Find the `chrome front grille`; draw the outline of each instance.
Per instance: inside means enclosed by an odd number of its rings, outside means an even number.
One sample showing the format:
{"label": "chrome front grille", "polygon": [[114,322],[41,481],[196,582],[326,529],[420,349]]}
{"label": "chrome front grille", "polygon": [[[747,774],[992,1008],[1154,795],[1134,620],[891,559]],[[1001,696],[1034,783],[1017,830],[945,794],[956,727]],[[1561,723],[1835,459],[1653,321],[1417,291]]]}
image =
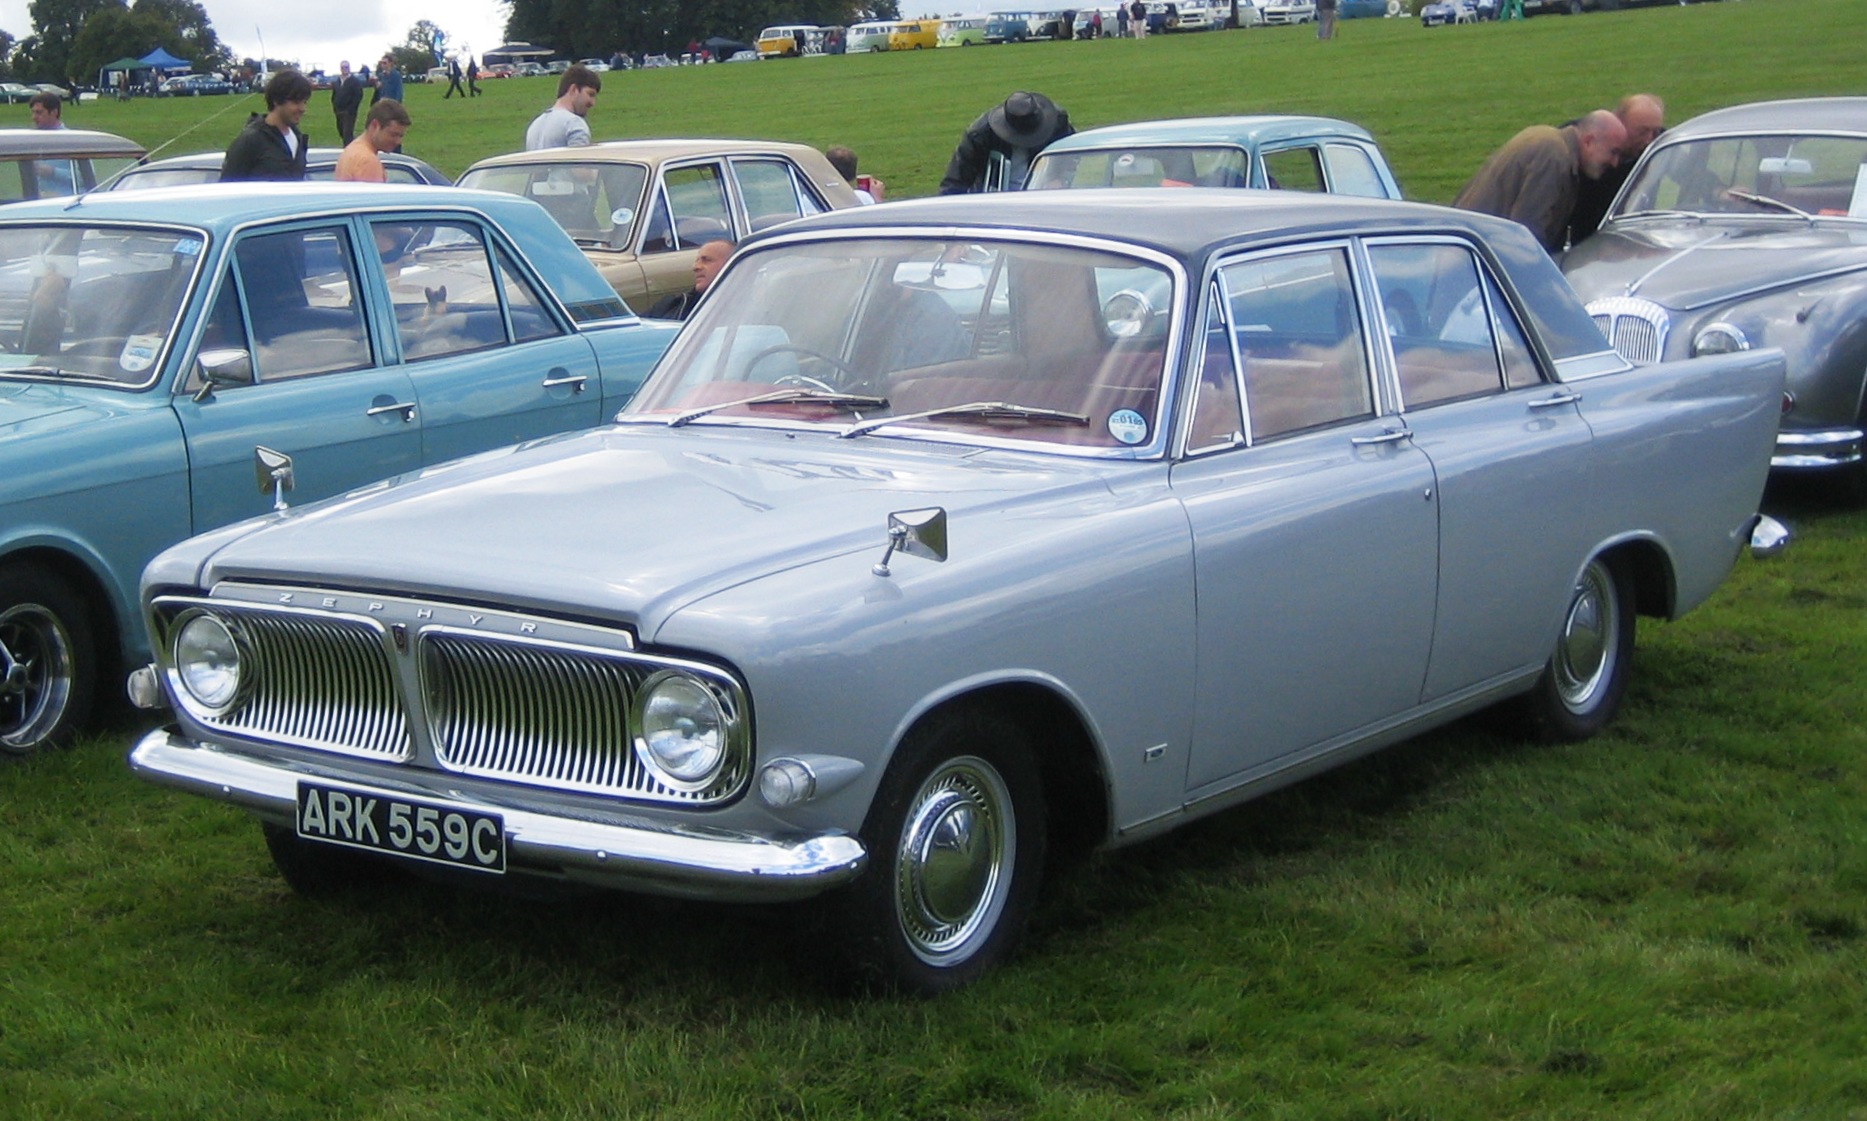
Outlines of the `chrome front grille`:
{"label": "chrome front grille", "polygon": [[242,588],[234,598],[162,597],[154,605],[168,635],[195,612],[212,612],[236,630],[249,686],[225,712],[205,711],[173,678],[172,653],[162,652],[176,703],[201,724],[242,737],[563,790],[694,805],[714,804],[739,794],[750,776],[750,737],[738,736],[719,775],[699,789],[674,789],[638,757],[630,712],[638,690],[653,675],[673,668],[708,681],[736,714],[746,712],[738,685],[718,667],[636,651],[627,631],[395,599]]}
{"label": "chrome front grille", "polygon": [[243,701],[222,714],[193,712],[202,721],[242,736],[261,736],[299,746],[396,761],[406,760],[412,750],[408,727],[380,628],[371,622],[292,611],[231,610],[222,612],[262,673],[253,674],[251,689]]}
{"label": "chrome front grille", "polygon": [[1642,365],[1656,363],[1662,359],[1670,323],[1669,315],[1663,307],[1649,300],[1632,297],[1607,297],[1590,302],[1586,309],[1615,350],[1629,362]]}
{"label": "chrome front grille", "polygon": [[705,802],[737,786],[742,772],[731,766],[710,789],[688,794],[662,786],[636,756],[627,715],[636,690],[654,667],[624,654],[435,629],[422,635],[422,673],[436,756],[447,767],[468,774],[546,783],[554,788]]}

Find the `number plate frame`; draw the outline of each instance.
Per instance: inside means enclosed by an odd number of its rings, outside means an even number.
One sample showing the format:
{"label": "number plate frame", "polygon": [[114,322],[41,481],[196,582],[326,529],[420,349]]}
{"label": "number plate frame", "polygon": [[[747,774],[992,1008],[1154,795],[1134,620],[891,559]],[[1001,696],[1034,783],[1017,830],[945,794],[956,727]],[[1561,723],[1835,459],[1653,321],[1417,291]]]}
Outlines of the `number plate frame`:
{"label": "number plate frame", "polygon": [[294,827],[298,838],[495,875],[504,874],[507,868],[507,840],[501,815],[435,802],[300,780],[297,785]]}

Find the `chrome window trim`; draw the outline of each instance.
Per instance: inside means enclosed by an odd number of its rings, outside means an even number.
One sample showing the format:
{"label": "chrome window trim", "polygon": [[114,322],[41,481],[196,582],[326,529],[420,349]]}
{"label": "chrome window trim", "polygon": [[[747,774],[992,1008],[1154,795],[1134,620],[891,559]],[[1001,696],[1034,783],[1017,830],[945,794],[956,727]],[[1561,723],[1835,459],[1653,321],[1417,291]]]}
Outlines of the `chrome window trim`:
{"label": "chrome window trim", "polygon": [[[1348,280],[1358,316],[1366,380],[1371,410],[1367,416],[1342,418],[1323,427],[1373,419],[1388,414],[1384,380],[1392,371],[1383,372],[1382,361],[1373,342],[1367,295],[1358,276],[1366,262],[1356,260],[1360,256],[1356,237],[1340,236],[1224,255],[1216,258],[1214,270],[1218,277],[1226,307],[1226,316],[1229,328],[1232,294],[1225,278],[1225,270],[1250,262],[1308,253],[1340,252],[1347,267]],[[1252,418],[1252,407],[1246,390],[1243,361],[1237,347],[1237,331],[1231,328],[1230,335],[1235,370],[1239,379],[1240,405],[1244,418],[1245,448],[1259,445]],[[1300,433],[1287,433],[1264,438],[1274,440]]]}

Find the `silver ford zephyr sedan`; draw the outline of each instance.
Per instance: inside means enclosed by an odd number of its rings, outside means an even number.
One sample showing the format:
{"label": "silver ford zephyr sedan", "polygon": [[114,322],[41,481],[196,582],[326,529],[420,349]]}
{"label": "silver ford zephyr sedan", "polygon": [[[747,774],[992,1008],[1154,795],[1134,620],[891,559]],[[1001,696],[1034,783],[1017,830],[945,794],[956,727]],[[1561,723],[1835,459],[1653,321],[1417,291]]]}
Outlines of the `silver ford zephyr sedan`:
{"label": "silver ford zephyr sedan", "polygon": [[[1417,204],[1260,192],[1058,192],[922,200],[809,218],[747,241],[616,424],[460,461],[197,537],[152,562],[143,589],[157,662],[132,677],[132,694],[176,718],[135,746],[131,765],[146,778],[251,810],[286,880],[308,894],[346,880],[362,862],[720,899],[821,899],[860,974],[912,991],[966,984],[1013,952],[1049,854],[1136,842],[1495,702],[1511,701],[1548,737],[1581,739],[1610,721],[1627,685],[1637,614],[1674,618],[1711,595],[1751,537],[1780,412],[1782,356],[1760,349],[1635,368],[1614,353],[1540,247],[1516,224]],[[259,477],[283,496],[294,465],[269,456]]]}

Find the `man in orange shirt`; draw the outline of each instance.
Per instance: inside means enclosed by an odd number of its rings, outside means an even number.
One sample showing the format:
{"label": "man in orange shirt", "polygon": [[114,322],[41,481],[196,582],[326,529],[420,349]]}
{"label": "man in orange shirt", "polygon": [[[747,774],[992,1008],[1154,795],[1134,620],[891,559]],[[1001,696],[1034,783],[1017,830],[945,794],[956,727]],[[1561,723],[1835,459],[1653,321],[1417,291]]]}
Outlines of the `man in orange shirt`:
{"label": "man in orange shirt", "polygon": [[401,101],[386,98],[373,104],[368,113],[364,132],[343,149],[335,166],[334,179],[338,181],[371,182],[387,182],[380,154],[399,150],[412,120]]}

